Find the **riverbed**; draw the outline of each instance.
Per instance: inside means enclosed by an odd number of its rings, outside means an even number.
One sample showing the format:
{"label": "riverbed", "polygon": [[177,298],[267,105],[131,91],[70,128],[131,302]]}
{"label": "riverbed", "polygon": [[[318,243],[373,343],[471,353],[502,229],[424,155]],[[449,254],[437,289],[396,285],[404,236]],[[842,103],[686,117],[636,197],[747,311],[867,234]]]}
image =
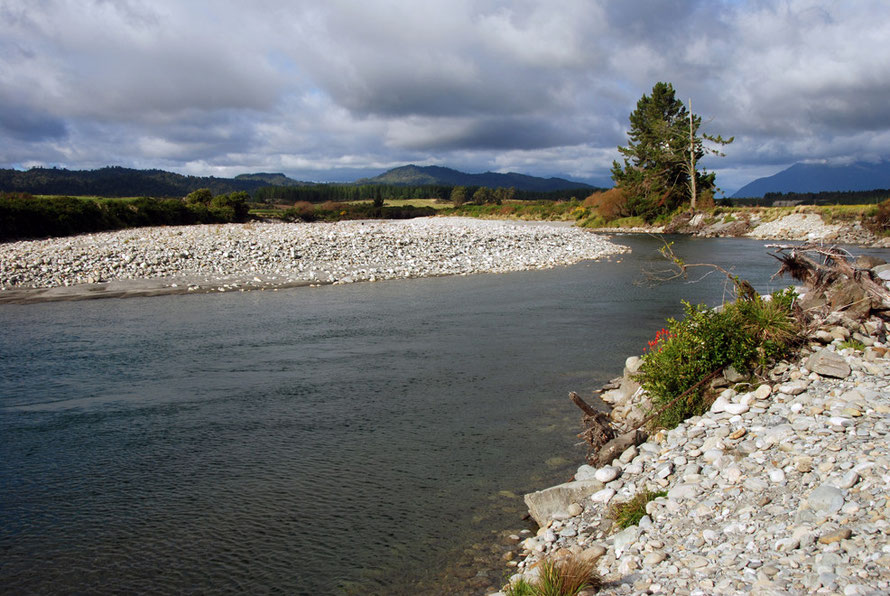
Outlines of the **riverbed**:
{"label": "riverbed", "polygon": [[[567,392],[588,393],[619,372],[626,356],[639,353],[666,317],[681,313],[680,298],[716,303],[728,289],[715,275],[693,284],[637,285],[644,269],[661,268],[660,238],[615,237],[633,253],[544,270],[296,288],[274,292],[229,293],[0,306],[0,487],[0,582],[11,593],[172,591],[402,594],[499,586],[507,571],[491,540],[498,532],[522,529],[522,493],[567,480],[584,454],[573,435],[579,420]],[[676,238],[675,250],[690,262],[738,263],[734,271],[762,290],[784,287],[789,281],[768,281],[776,266],[758,240]]]}

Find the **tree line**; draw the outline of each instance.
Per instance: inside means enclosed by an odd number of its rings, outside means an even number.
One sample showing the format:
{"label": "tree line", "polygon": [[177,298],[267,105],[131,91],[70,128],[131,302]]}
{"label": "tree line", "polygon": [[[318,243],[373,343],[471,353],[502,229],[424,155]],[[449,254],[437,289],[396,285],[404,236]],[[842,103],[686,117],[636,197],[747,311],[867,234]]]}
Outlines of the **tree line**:
{"label": "tree line", "polygon": [[724,200],[735,206],[772,206],[778,204],[835,205],[850,205],[880,203],[890,197],[890,189],[875,189],[862,191],[846,191],[796,192],[766,192],[762,198],[736,198]]}
{"label": "tree line", "polygon": [[368,184],[364,185],[344,184],[321,184],[310,186],[269,186],[258,189],[253,195],[253,201],[272,204],[307,202],[311,203],[389,200],[429,199],[453,202],[457,205],[469,202],[480,203],[501,202],[511,200],[523,200],[527,201],[546,200],[555,201],[586,197],[593,190],[586,188],[546,191],[531,191],[512,188],[491,188],[483,186],[424,185]]}
{"label": "tree line", "polygon": [[205,187],[216,195],[242,191],[251,193],[267,183],[261,181],[229,179],[212,177],[186,176],[161,170],[139,170],[114,166],[93,170],[70,170],[59,168],[32,168],[28,170],[0,169],[0,191],[28,193],[42,195],[93,196],[108,197],[128,197],[149,196],[159,198],[179,198]]}
{"label": "tree line", "polygon": [[30,238],[53,237],[145,226],[184,225],[244,222],[248,217],[248,194],[242,191],[214,196],[209,189],[200,189],[181,199],[160,199],[145,197],[133,199],[113,198],[95,200],[70,197],[37,198],[25,193],[0,193],[0,242]]}

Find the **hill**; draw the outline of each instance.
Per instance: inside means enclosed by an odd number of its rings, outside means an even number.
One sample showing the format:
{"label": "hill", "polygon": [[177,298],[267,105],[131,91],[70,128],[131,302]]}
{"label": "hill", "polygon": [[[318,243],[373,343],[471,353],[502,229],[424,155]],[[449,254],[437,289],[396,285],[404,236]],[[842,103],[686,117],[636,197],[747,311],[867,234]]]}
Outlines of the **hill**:
{"label": "hill", "polygon": [[460,186],[515,187],[517,191],[534,193],[581,189],[594,190],[593,186],[560,178],[542,178],[515,173],[501,174],[489,172],[482,174],[468,174],[448,168],[432,166],[422,167],[411,165],[391,170],[376,177],[343,184],[319,184],[294,180],[281,173],[249,173],[230,178],[188,176],[161,170],[141,170],[114,166],[91,170],[71,170],[56,168],[33,168],[28,170],[0,169],[0,191],[50,195],[120,197],[143,196],[177,198],[201,188],[209,188],[214,195],[243,191],[256,195],[260,188],[319,190],[338,187],[381,186],[443,187]]}
{"label": "hill", "polygon": [[731,198],[763,197],[766,193],[815,193],[827,191],[860,191],[890,188],[890,162],[884,161],[877,163],[858,162],[847,165],[815,164],[798,163],[772,176],[757,179],[738,190]]}
{"label": "hill", "polygon": [[253,173],[249,174],[241,174],[235,177],[234,180],[243,181],[255,181],[260,182],[267,186],[300,186],[313,184],[314,183],[298,181],[288,177],[282,173]]}
{"label": "hill", "polygon": [[505,174],[489,172],[478,174],[471,174],[440,166],[417,166],[412,164],[392,169],[376,177],[360,179],[355,184],[379,184],[400,185],[485,186],[490,188],[513,187],[521,191],[544,192],[560,190],[581,189],[594,190],[593,186],[583,183],[555,177],[545,178],[510,172]]}
{"label": "hill", "polygon": [[72,170],[53,168],[34,168],[24,171],[9,169],[0,169],[0,191],[56,195],[92,195],[106,197],[148,196],[155,197],[182,197],[195,190],[208,187],[214,195],[242,191],[252,192],[261,187],[268,186],[268,182],[259,180],[188,176],[161,170],[140,170],[114,166],[93,170]]}

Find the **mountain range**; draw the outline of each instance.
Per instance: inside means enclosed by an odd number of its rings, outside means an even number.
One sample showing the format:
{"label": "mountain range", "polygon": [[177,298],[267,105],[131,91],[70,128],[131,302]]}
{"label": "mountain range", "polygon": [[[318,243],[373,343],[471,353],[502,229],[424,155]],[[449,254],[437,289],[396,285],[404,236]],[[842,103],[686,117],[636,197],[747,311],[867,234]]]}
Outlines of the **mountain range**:
{"label": "mountain range", "polygon": [[767,193],[814,193],[830,191],[863,191],[879,189],[890,189],[890,160],[876,163],[860,162],[844,165],[821,163],[797,163],[774,175],[757,179],[744,186],[735,193],[731,198],[761,198]]}
{"label": "mountain range", "polygon": [[[200,188],[208,188],[215,194],[243,191],[253,192],[262,187],[314,186],[320,183],[298,181],[280,173],[249,173],[230,178],[187,176],[162,170],[141,170],[114,166],[91,170],[71,170],[56,168],[33,168],[28,170],[0,169],[0,191],[27,192],[34,194],[69,195],[180,197]],[[767,193],[815,193],[829,191],[858,191],[890,188],[890,160],[876,163],[863,162],[841,165],[818,163],[798,163],[774,175],[752,181],[733,194],[733,198],[761,198]],[[546,178],[514,173],[499,173],[489,172],[472,174],[445,167],[406,165],[394,168],[376,176],[355,181],[355,185],[431,186],[514,187],[519,191],[542,192],[569,190],[594,191],[596,186],[555,177]]]}
{"label": "mountain range", "polygon": [[561,190],[582,189],[592,190],[596,188],[588,184],[555,177],[546,178],[531,176],[513,172],[505,173],[488,172],[477,174],[470,174],[446,167],[434,166],[419,166],[411,164],[392,169],[375,177],[357,180],[355,184],[382,184],[418,186],[425,185],[464,186],[483,186],[491,188],[503,187],[508,188],[513,187],[518,190],[538,192]]}
{"label": "mountain range", "polygon": [[[58,168],[32,168],[28,170],[0,169],[0,191],[53,195],[91,195],[107,197],[147,196],[160,197],[181,197],[200,188],[209,188],[215,195],[239,191],[252,192],[263,187],[313,186],[320,183],[297,181],[281,173],[260,173],[242,174],[232,178],[188,176],[162,170],[141,170],[114,166],[91,170],[70,170]],[[543,178],[515,173],[500,174],[496,173],[470,174],[444,167],[407,165],[390,170],[375,177],[362,179],[351,184],[420,186],[428,185],[449,186],[461,185],[465,186],[514,187],[520,191],[543,192],[572,189],[594,190],[593,186],[560,178]]]}

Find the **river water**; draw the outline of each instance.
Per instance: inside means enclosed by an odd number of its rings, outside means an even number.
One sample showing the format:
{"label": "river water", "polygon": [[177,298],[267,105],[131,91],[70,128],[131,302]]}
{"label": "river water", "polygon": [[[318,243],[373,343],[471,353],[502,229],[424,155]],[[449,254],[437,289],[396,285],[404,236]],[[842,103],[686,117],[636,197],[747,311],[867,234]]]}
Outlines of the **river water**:
{"label": "river water", "polygon": [[[201,593],[372,594],[434,593],[493,564],[482,556],[495,531],[523,528],[521,494],[569,479],[585,453],[575,443],[580,415],[566,397],[572,389],[584,395],[620,373],[625,357],[639,353],[667,317],[681,314],[680,298],[716,304],[729,289],[716,273],[695,284],[674,282],[653,287],[635,285],[645,268],[663,268],[656,237],[615,237],[633,248],[631,255],[545,271],[395,281],[279,291],[0,306],[0,592],[13,593],[197,592]],[[762,290],[784,288],[790,281],[768,281],[777,266],[758,240],[676,238],[675,250],[689,262],[714,262],[730,268]],[[498,585],[506,568],[491,572],[490,585]]]}

